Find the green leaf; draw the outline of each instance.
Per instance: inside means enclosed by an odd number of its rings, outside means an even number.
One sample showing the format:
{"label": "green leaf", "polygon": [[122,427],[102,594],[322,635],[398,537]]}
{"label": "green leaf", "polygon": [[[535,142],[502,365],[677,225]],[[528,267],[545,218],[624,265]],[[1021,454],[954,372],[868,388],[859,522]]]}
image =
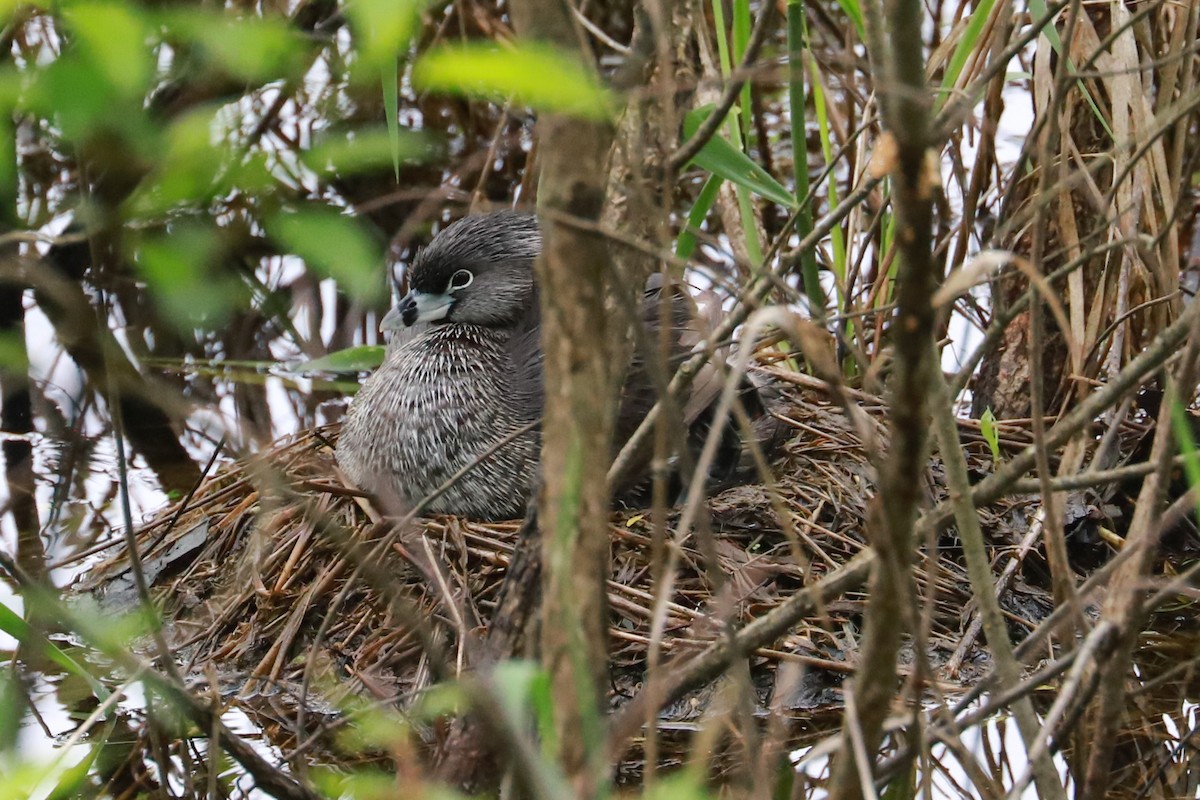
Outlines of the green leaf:
{"label": "green leaf", "polygon": [[[543,693],[548,686],[548,677],[536,662],[519,659],[500,661],[495,667],[492,676],[492,681],[495,685],[497,698],[503,706],[508,717],[517,728],[525,725],[532,701]],[[539,707],[544,705],[545,697],[538,697],[542,702],[533,703],[535,712],[540,717],[551,709]]]}
{"label": "green leaf", "polygon": [[[361,766],[348,773],[344,768],[315,767],[311,769],[310,774],[314,786],[327,797],[349,800],[394,800],[397,796],[397,776],[392,772],[385,772],[376,767]],[[421,785],[415,796],[423,800],[469,800],[468,796],[446,787],[431,782]]]}
{"label": "green leaf", "polygon": [[856,0],[836,0],[839,6],[851,21],[854,26],[860,42],[865,40],[864,29],[864,18],[860,3]]}
{"label": "green leaf", "polygon": [[1172,391],[1170,398],[1171,428],[1183,459],[1184,473],[1191,488],[1195,493],[1196,499],[1194,503],[1197,516],[1200,517],[1200,456],[1193,436],[1195,419]]}
{"label": "green leaf", "polygon": [[440,148],[437,141],[426,132],[396,129],[395,134],[390,130],[368,128],[325,136],[301,156],[305,165],[322,176],[340,176],[376,170],[391,164],[395,165],[397,176],[400,164],[422,163],[438,155]]}
{"label": "green leaf", "polygon": [[321,768],[312,771],[312,777],[315,787],[328,797],[345,798],[349,800],[388,800],[397,796],[397,776],[372,767],[361,767],[348,774],[340,770]]}
{"label": "green leaf", "polygon": [[68,769],[63,766],[63,759],[56,758],[47,763],[38,760],[26,759],[6,759],[4,764],[0,766],[0,800],[28,800],[32,797],[41,797],[46,795],[47,785],[62,786],[65,777],[69,783]]}
{"label": "green leaf", "polygon": [[46,800],[73,800],[81,795],[80,789],[91,774],[103,747],[108,743],[116,724],[116,716],[110,715],[101,734],[93,733],[89,736],[90,746],[86,746],[86,756],[70,766],[63,766],[65,752],[61,752],[54,765],[59,771],[56,784]]}
{"label": "green leaf", "polygon": [[376,65],[382,69],[395,65],[397,55],[407,50],[413,36],[419,29],[421,13],[428,4],[430,0],[355,0],[344,5],[354,33],[356,50],[360,58],[369,65]]}
{"label": "green leaf", "polygon": [[26,78],[14,68],[0,66],[0,109],[9,114],[17,104],[25,89]]}
{"label": "green leaf", "polygon": [[419,88],[504,102],[509,101],[538,110],[598,120],[609,119],[614,116],[617,105],[616,97],[601,85],[594,74],[584,66],[577,56],[539,44],[526,43],[504,49],[488,44],[474,44],[447,46],[428,51],[414,66],[413,81]]}
{"label": "green leaf", "polygon": [[278,212],[265,221],[268,233],[289,251],[303,258],[314,271],[337,281],[340,287],[355,299],[372,304],[382,299],[385,287],[382,278],[383,253],[377,243],[355,219],[330,208],[306,208],[301,210]]}
{"label": "green leaf", "polygon": [[245,303],[246,298],[239,282],[228,276],[221,276],[216,265],[224,253],[217,232],[211,227],[198,224],[175,225],[167,233],[145,236],[139,241],[135,259],[138,269],[156,301],[165,312],[164,316],[184,333],[195,329],[216,330],[227,322],[233,310]]}
{"label": "green leaf", "polygon": [[[1045,36],[1056,53],[1061,53],[1062,46],[1062,42],[1057,30],[1052,22],[1048,22],[1039,33]],[[1030,15],[1033,20],[1038,20],[1044,18],[1047,14],[1049,10],[1045,0],[1029,0],[1028,6]]]}
{"label": "green leaf", "polygon": [[[743,63],[745,51],[748,47],[752,29],[752,15],[749,0],[735,0],[732,5],[732,25],[731,34],[732,56],[735,63]],[[752,102],[752,81],[745,81],[740,92],[738,103],[742,109],[750,109]],[[741,135],[746,142],[751,142],[752,122],[750,113],[739,114],[737,121],[740,123]]]}
{"label": "green leaf", "polygon": [[880,800],[912,800],[917,796],[916,769],[914,761],[908,760],[906,767],[898,774],[894,776],[889,780],[880,796]]}
{"label": "green leaf", "polygon": [[996,0],[982,0],[969,16],[965,29],[959,37],[952,55],[946,67],[941,86],[942,91],[936,99],[935,113],[943,106],[960,75],[968,59],[975,50]]}
{"label": "green leaf", "polygon": [[249,16],[241,17],[219,11],[213,12],[190,9],[163,12],[159,17],[169,33],[194,43],[214,67],[246,81],[259,82],[282,79],[295,76],[303,66],[302,56],[306,47],[305,41],[282,20]]}
{"label": "green leaf", "polygon": [[410,726],[398,712],[370,706],[354,707],[353,714],[353,724],[342,731],[337,738],[338,746],[346,752],[357,752],[389,750],[403,743],[409,738]]}
{"label": "green leaf", "polygon": [[412,716],[417,720],[430,721],[442,716],[459,715],[467,708],[468,704],[466,694],[460,685],[452,682],[436,684],[421,694],[415,707],[412,712]]}
{"label": "green leaf", "polygon": [[66,671],[84,680],[98,699],[102,700],[108,697],[110,693],[91,673],[43,635],[35,630],[19,615],[0,602],[0,630],[27,646],[38,648],[52,661]]}
{"label": "green leaf", "polygon": [[386,347],[379,345],[361,345],[340,350],[322,357],[286,367],[287,371],[294,373],[355,373],[373,369],[382,364],[386,354]]}
{"label": "green leaf", "polygon": [[0,218],[16,219],[17,176],[16,145],[13,124],[12,107],[6,112],[0,109]]}
{"label": "green leaf", "polygon": [[142,95],[153,73],[153,53],[149,46],[149,30],[145,20],[135,13],[133,5],[122,3],[84,2],[73,3],[64,10],[64,15],[70,27],[75,44],[98,73],[120,94],[127,97]]}
{"label": "green leaf", "polygon": [[276,183],[267,165],[267,154],[259,150],[247,153],[230,143],[228,108],[214,105],[196,107],[182,115],[157,137],[156,148],[147,154],[152,157],[158,152],[156,169],[125,202],[125,213],[132,217],[153,217],[183,206],[205,208],[215,197],[235,191],[253,195],[270,190]]}
{"label": "green leaf", "polygon": [[[809,194],[810,182],[808,159],[804,57],[808,37],[803,3],[796,0],[789,0],[787,7],[787,37],[789,66],[788,103],[791,123],[789,135],[793,160],[793,193],[798,203],[803,204]],[[815,247],[801,252],[800,261],[802,283],[814,316],[819,320],[824,317],[828,301],[821,285]],[[802,241],[814,230],[812,205],[801,208],[796,220],[796,234]]]}
{"label": "green leaf", "polygon": [[1001,453],[999,443],[998,428],[996,424],[996,418],[990,407],[985,410],[980,419],[980,430],[982,435],[989,447],[993,458],[993,462],[998,464],[1001,460]]}
{"label": "green leaf", "polygon": [[695,202],[688,214],[686,224],[680,232],[676,243],[675,254],[678,258],[685,260],[689,259],[694,251],[697,243],[695,231],[699,231],[716,200],[723,180],[719,175],[709,175],[698,194]]}
{"label": "green leaf", "polygon": [[35,74],[27,99],[29,111],[56,120],[65,138],[77,141],[99,126],[113,121],[113,111],[122,105],[107,80],[91,66],[76,59],[64,56]]}
{"label": "green leaf", "polygon": [[134,216],[151,216],[165,212],[183,203],[204,204],[217,192],[218,178],[225,167],[226,149],[214,144],[218,129],[216,117],[220,110],[209,106],[191,110],[172,123],[162,136],[161,154],[158,166],[153,175],[142,183],[126,202],[126,212]]}
{"label": "green leaf", "polygon": [[656,780],[653,789],[642,795],[642,800],[705,800],[714,796],[705,786],[702,776],[695,769],[684,769]]}
{"label": "green leaf", "polygon": [[[794,196],[767,172],[747,155],[718,134],[710,138],[693,160],[696,165],[737,185],[787,208],[796,208],[798,204]],[[712,112],[712,106],[690,111],[684,118],[684,137],[689,139]]]}
{"label": "green leaf", "polygon": [[0,672],[0,754],[11,752],[18,745],[21,728],[21,723],[28,711],[28,697],[23,686],[10,671]]}
{"label": "green leaf", "polygon": [[393,63],[382,71],[382,86],[385,114],[386,128],[392,156],[395,179],[399,184],[400,176],[401,148],[399,121],[399,95],[398,80],[399,62],[397,58]]}
{"label": "green leaf", "polygon": [[20,8],[34,8],[49,11],[53,6],[50,0],[33,0],[33,3],[28,0],[0,0],[0,19],[11,21],[15,12]]}
{"label": "green leaf", "polygon": [[25,372],[29,366],[28,357],[28,352],[24,335],[11,332],[0,333],[0,367],[15,372]]}

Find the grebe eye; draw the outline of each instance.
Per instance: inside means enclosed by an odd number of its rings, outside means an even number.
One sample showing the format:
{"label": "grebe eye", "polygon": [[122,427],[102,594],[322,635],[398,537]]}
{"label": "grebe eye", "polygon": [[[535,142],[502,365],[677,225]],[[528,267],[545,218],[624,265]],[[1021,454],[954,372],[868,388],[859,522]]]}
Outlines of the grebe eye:
{"label": "grebe eye", "polygon": [[465,288],[471,284],[473,280],[473,275],[470,271],[464,270],[457,270],[450,279],[449,290],[455,290]]}

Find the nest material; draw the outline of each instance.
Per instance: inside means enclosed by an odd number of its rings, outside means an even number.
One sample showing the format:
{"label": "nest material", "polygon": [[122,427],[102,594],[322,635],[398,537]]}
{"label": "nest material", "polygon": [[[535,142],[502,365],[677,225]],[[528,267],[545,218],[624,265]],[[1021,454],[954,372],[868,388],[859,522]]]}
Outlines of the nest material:
{"label": "nest material", "polygon": [[[365,547],[379,543],[383,525],[367,499],[338,481],[331,443],[337,430],[329,427],[300,435],[249,462],[227,464],[181,506],[170,507],[138,533],[143,560],[169,623],[170,640],[192,675],[217,675],[224,691],[268,700],[276,714],[302,703],[310,714],[332,713],[350,694],[404,704],[432,682],[426,650],[408,619],[421,618],[461,667],[466,643],[487,628],[520,523],[482,523],[451,517],[414,520],[388,540],[380,564],[392,582],[389,600],[370,579],[347,584]],[[700,550],[690,538],[682,549],[662,643],[663,661],[705,647],[720,633],[719,614],[732,614],[739,625],[763,614],[800,587],[843,564],[862,549],[868,500],[874,493],[870,463],[852,425],[818,393],[793,387],[781,417],[795,432],[776,466],[775,489],[789,524],[781,526],[771,491],[761,484],[731,488],[708,501],[715,550],[728,592],[716,603]],[[611,664],[615,702],[632,693],[644,678],[654,595],[652,559],[655,532],[648,512],[620,510],[611,517],[612,571],[609,586]],[[840,704],[837,685],[854,667],[862,596],[849,594],[757,654],[754,679],[765,705],[772,690],[774,667],[783,661],[806,665],[805,678],[781,706],[811,714]],[[945,680],[968,680],[972,664],[988,660],[979,645],[954,656],[971,615],[970,589],[954,557],[916,566],[917,591],[925,598],[936,584],[928,657],[935,666],[953,660],[967,666]],[[136,602],[123,552],[93,569],[86,588],[116,607]],[[1017,498],[980,511],[991,541],[1008,547],[1025,534],[1025,499]],[[1047,592],[1023,583],[1005,599],[1018,626],[1022,617],[1034,621],[1053,606]],[[962,431],[971,463],[986,471],[992,455],[969,421]],[[705,711],[702,693],[664,711],[664,722],[685,722]],[[936,462],[924,476],[931,501],[945,495]],[[882,407],[877,402],[862,404],[882,436]],[[1015,451],[1028,442],[1016,427],[1003,442]],[[394,597],[406,598],[408,614],[398,612]]]}

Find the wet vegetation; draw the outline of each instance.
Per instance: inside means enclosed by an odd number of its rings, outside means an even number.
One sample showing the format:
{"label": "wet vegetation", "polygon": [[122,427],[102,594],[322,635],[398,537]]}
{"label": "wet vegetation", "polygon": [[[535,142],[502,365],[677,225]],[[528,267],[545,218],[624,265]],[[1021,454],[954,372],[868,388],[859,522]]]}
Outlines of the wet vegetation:
{"label": "wet vegetation", "polygon": [[[1162,0],[1126,3],[869,0],[599,2],[346,0],[214,5],[73,0],[6,5],[0,72],[0,414],[7,491],[0,532],[0,798],[523,796],[780,797],[1195,797],[1200,783],[1197,580],[1200,227],[1200,4]],[[537,512],[505,524],[394,512],[345,482],[331,457],[348,397],[386,350],[377,327],[418,248],[461,214],[514,206],[539,211],[548,242],[539,273],[547,335],[544,479]],[[654,271],[686,279],[709,307],[707,335],[677,374],[637,323],[637,290]],[[675,401],[695,375],[715,386],[714,443],[728,426],[750,441],[737,482],[705,482],[711,453],[681,446]],[[649,365],[660,400],[632,441],[610,448],[614,387],[633,354]],[[639,462],[662,464],[637,504],[610,505],[609,481]],[[768,413],[749,414],[734,401],[743,374],[761,386]]]}

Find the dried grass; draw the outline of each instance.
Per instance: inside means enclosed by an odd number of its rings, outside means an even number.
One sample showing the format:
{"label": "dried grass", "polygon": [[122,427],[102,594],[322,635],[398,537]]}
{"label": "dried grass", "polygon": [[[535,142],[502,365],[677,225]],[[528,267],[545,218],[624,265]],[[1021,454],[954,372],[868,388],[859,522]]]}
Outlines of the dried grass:
{"label": "dried grass", "polygon": [[[250,461],[228,464],[201,486],[185,509],[168,508],[139,532],[143,560],[156,579],[153,592],[165,610],[172,645],[194,676],[216,671],[223,693],[236,693],[244,706],[292,716],[301,702],[306,664],[312,660],[317,694],[304,700],[307,714],[325,717],[352,695],[405,707],[432,683],[431,664],[418,636],[369,579],[345,586],[355,567],[351,543],[377,543],[385,527],[367,499],[338,482],[332,450],[336,427],[305,432]],[[708,501],[720,567],[726,576],[735,622],[740,624],[766,613],[799,588],[840,566],[861,550],[868,499],[874,494],[871,466],[852,425],[815,390],[792,387],[782,418],[794,432],[775,466],[779,495],[797,539],[791,541],[778,522],[768,489],[758,484],[730,488]],[[467,643],[481,636],[489,621],[520,524],[480,523],[451,516],[416,520],[392,539],[381,561],[395,591],[429,625],[458,670],[467,667]],[[840,707],[839,681],[853,669],[863,596],[849,594],[756,655],[753,673],[765,709],[778,663],[802,664],[805,678],[784,707],[807,717]],[[653,602],[653,529],[647,512],[616,511],[611,519],[610,648],[614,703],[634,692],[643,681]],[[705,647],[718,635],[720,618],[699,550],[691,543],[683,551],[662,645],[665,662]],[[934,600],[927,656],[936,667],[950,661],[972,616],[969,588],[949,537],[948,551],[932,574],[923,560],[914,570],[921,598]],[[1028,498],[1011,498],[979,512],[993,544],[1013,549],[1027,531]],[[120,580],[129,559],[121,552],[94,567],[84,588],[116,607],[137,601]],[[1004,595],[1015,630],[1031,626],[1054,606],[1046,589],[1017,581]],[[965,668],[944,674],[942,689],[951,692],[978,676],[989,660],[983,644],[977,641],[963,658]],[[663,724],[683,724],[704,714],[711,693],[700,692],[665,710]],[[971,464],[982,473],[989,469],[991,454],[971,422],[960,429]],[[1006,423],[1002,446],[1011,451],[1028,443],[1028,432]],[[931,501],[945,495],[936,461],[923,477]],[[863,394],[859,399],[882,437],[882,404]],[[319,642],[316,635],[325,615],[332,615]],[[336,609],[330,606],[343,589],[346,596]]]}

